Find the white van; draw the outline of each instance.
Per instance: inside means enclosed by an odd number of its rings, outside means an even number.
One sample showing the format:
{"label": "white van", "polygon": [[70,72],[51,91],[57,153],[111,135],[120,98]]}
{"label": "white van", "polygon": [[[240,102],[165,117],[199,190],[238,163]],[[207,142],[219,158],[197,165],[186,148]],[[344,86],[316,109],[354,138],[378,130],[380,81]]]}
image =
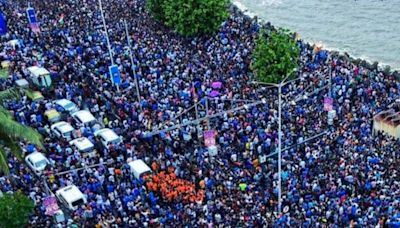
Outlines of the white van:
{"label": "white van", "polygon": [[94,132],[95,137],[98,137],[100,140],[103,146],[107,148],[111,144],[117,145],[121,143],[122,141],[122,137],[118,136],[113,130],[106,128],[102,129],[101,129]]}
{"label": "white van", "polygon": [[80,206],[87,203],[87,201],[85,196],[75,185],[71,185],[62,188],[56,191],[56,196],[60,202],[61,203],[70,210],[76,210]]}
{"label": "white van", "polygon": [[149,166],[145,164],[143,160],[140,159],[129,162],[128,165],[130,166],[131,172],[135,177],[135,178],[139,179],[145,175],[153,173]]}
{"label": "white van", "polygon": [[96,119],[89,111],[85,110],[80,110],[82,111],[78,111],[72,114],[72,116],[77,125],[80,127],[82,126],[89,127],[94,126],[92,125],[96,124]]}
{"label": "white van", "polygon": [[89,139],[85,137],[81,137],[73,140],[68,143],[72,146],[73,146],[79,150],[83,155],[87,155],[86,154],[90,157],[94,157],[96,154],[96,152],[92,149],[94,149],[94,145]]}
{"label": "white van", "polygon": [[52,125],[51,126],[51,130],[53,134],[59,138],[64,138],[68,140],[69,140],[72,138],[72,134],[75,129],[68,123],[63,121],[56,123]]}
{"label": "white van", "polygon": [[51,78],[50,73],[49,71],[42,67],[34,66],[27,68],[30,78],[35,85],[42,87],[50,87],[52,82]]}

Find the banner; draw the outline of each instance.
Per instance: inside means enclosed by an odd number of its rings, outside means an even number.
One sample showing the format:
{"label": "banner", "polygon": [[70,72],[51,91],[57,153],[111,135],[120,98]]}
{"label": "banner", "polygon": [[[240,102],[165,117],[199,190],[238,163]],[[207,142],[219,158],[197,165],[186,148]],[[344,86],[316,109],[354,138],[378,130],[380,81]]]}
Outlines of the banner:
{"label": "banner", "polygon": [[214,145],[216,144],[215,137],[215,131],[213,130],[208,130],[210,131],[205,131],[204,134],[204,139],[205,143],[204,141],[206,147],[216,146]]}
{"label": "banner", "polygon": [[57,202],[56,197],[52,196],[44,199],[43,204],[45,206],[46,210],[45,214],[48,215],[53,216],[59,209]]}
{"label": "banner", "polygon": [[30,8],[27,8],[26,12],[28,17],[28,21],[33,32],[37,33],[41,31],[40,30],[38,22],[36,16],[35,10],[33,8],[29,7]]}
{"label": "banner", "polygon": [[333,99],[329,97],[325,97],[324,100],[324,111],[329,111],[333,110]]}
{"label": "banner", "polygon": [[119,70],[117,65],[111,65],[113,66],[109,66],[109,70],[111,78],[112,83],[116,85],[119,85],[121,83],[121,79]]}
{"label": "banner", "polygon": [[7,26],[6,19],[3,13],[1,11],[0,13],[0,36],[5,35],[7,32]]}

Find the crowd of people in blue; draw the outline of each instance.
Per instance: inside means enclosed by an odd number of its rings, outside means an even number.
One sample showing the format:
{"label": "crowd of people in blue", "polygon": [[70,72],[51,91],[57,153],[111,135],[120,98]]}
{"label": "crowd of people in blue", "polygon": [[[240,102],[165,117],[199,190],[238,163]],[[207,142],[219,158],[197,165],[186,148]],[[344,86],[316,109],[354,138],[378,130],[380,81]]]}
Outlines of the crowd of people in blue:
{"label": "crowd of people in blue", "polygon": [[[301,48],[300,66],[296,74],[299,79],[283,88],[285,104],[283,108],[283,142],[282,163],[283,214],[277,214],[278,178],[276,156],[268,157],[265,162],[258,158],[275,151],[278,138],[277,91],[251,83],[254,78],[250,69],[252,52],[260,25],[232,6],[230,17],[222,24],[218,34],[192,38],[183,38],[154,20],[145,9],[144,0],[115,0],[103,1],[114,60],[120,69],[122,80],[119,93],[109,80],[108,67],[111,63],[97,0],[64,0],[44,1],[32,0],[30,5],[36,9],[41,32],[33,33],[27,23],[25,12],[27,5],[24,1],[3,1],[1,8],[7,18],[9,33],[1,38],[3,45],[3,60],[10,60],[10,79],[0,79],[0,90],[11,88],[17,79],[27,78],[25,68],[36,64],[50,70],[55,82],[52,90],[42,89],[45,100],[36,103],[26,98],[9,100],[3,104],[20,123],[33,127],[44,135],[45,151],[22,141],[27,154],[39,149],[52,163],[50,174],[45,177],[37,178],[25,163],[10,155],[8,159],[11,175],[0,177],[0,190],[4,193],[22,190],[35,202],[35,212],[30,218],[30,227],[62,227],[66,226],[93,227],[157,227],[162,226],[213,227],[400,227],[400,200],[399,141],[382,134],[372,135],[371,124],[373,115],[385,109],[398,99],[400,84],[397,78],[376,70],[371,71],[338,56],[316,55],[310,45],[302,41],[297,42]],[[96,145],[97,157],[85,157],[65,141],[48,135],[50,123],[44,118],[44,112],[54,107],[53,100],[66,98],[92,113],[100,125],[108,127],[123,137],[123,143],[105,148],[98,142],[90,128],[77,129]],[[231,100],[266,100],[265,104],[251,107],[212,118],[209,127],[217,132],[218,155],[210,156],[197,134],[198,127],[194,125],[147,137],[147,133],[159,127],[176,123],[175,117],[192,106],[196,100],[204,102],[212,90],[212,84],[216,81],[222,82],[222,87],[209,107],[209,115],[232,107]],[[149,164],[156,163],[160,170],[173,169],[177,177],[193,182],[197,188],[205,188],[205,200],[200,203],[167,202],[159,195],[147,190],[143,180],[137,180],[130,173],[126,161],[139,158]],[[49,216],[45,215],[43,199],[49,195],[44,188],[43,180],[52,191],[74,183],[85,195],[88,202],[72,212],[66,221],[58,224]],[[332,94],[336,116],[331,125],[322,102],[328,92],[328,88],[313,92],[329,84],[330,72],[332,77]],[[131,38],[135,66],[131,66],[123,21],[127,21]],[[21,47],[13,48],[7,47],[3,44],[10,39],[21,40]],[[328,133],[307,143],[295,145],[307,138],[324,131]],[[137,98],[132,67],[138,80],[141,102]],[[192,121],[196,116],[192,108],[181,118]],[[310,95],[294,102],[288,101],[304,91]],[[76,171],[81,165],[101,165]],[[269,32],[273,27],[267,24],[262,26]],[[207,124],[202,124],[200,128],[207,130]]]}

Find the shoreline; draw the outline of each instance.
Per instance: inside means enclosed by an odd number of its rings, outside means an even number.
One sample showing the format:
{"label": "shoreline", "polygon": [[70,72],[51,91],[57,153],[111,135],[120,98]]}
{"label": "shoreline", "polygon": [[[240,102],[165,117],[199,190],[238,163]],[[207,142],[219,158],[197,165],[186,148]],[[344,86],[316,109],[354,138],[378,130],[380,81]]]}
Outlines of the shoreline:
{"label": "shoreline", "polygon": [[[324,43],[320,42],[324,45],[322,49],[327,50],[330,54],[344,58],[347,58],[349,61],[358,65],[361,63],[363,63],[360,65],[370,70],[385,71],[387,72],[389,69],[389,72],[396,75],[400,78],[400,67],[393,67],[392,65],[388,64],[375,60],[369,58],[364,56],[355,56],[350,54],[346,51],[339,48],[331,47],[327,47]],[[252,21],[256,20],[260,26],[264,26],[268,23],[271,26],[276,28],[279,27],[272,24],[272,23],[264,19],[253,13],[245,6],[240,2],[236,0],[230,2],[232,7],[233,7],[245,17]],[[307,40],[301,39],[304,43],[312,46],[316,44]],[[301,35],[301,33],[297,31],[292,31],[290,32],[295,32]]]}

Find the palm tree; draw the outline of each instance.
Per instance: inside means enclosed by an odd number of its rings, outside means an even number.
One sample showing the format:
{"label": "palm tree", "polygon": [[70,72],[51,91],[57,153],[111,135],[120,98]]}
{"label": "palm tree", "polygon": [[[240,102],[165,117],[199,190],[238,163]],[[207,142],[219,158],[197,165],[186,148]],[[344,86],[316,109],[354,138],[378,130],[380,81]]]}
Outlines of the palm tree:
{"label": "palm tree", "polygon": [[14,120],[12,116],[9,111],[2,106],[5,99],[14,98],[20,98],[20,92],[15,89],[7,89],[9,90],[0,91],[0,171],[7,175],[9,174],[9,167],[8,165],[6,148],[10,149],[11,153],[17,158],[22,161],[23,157],[23,153],[19,143],[22,140],[27,141],[36,145],[43,148],[42,141],[42,137],[37,131],[30,127],[21,124]]}

